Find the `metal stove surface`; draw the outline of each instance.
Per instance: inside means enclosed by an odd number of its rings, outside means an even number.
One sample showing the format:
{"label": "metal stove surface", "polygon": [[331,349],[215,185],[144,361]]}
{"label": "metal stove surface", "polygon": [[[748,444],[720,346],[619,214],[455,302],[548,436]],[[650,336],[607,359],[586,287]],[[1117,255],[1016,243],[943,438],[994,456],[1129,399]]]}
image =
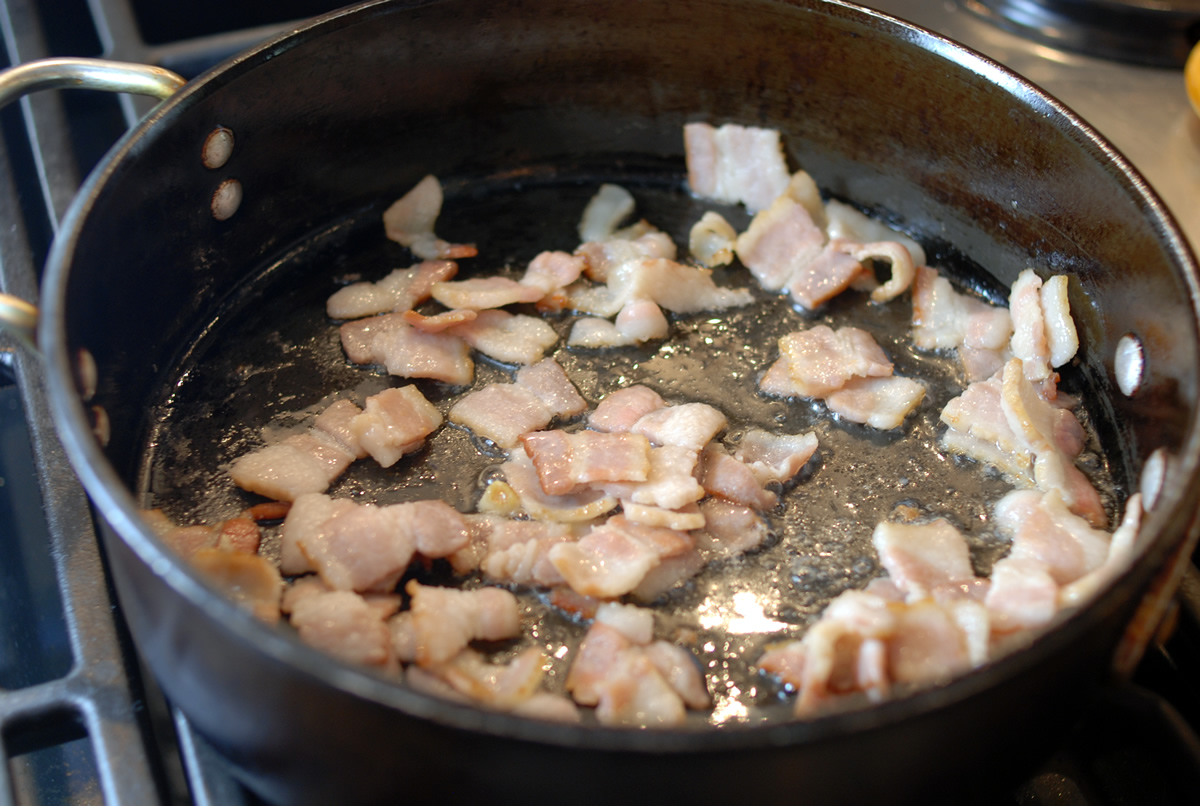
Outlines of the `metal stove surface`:
{"label": "metal stove surface", "polygon": [[[159,697],[137,667],[104,577],[87,502],[57,444],[46,411],[38,366],[0,339],[0,760],[0,804],[140,804],[144,803],[253,804],[258,802],[229,777],[222,762]],[[1200,748],[1187,724],[1200,726],[1200,588],[1189,581],[1177,633],[1143,661],[1134,686],[1106,693],[1066,737],[1059,751],[1023,783],[1001,784],[988,804],[1179,804],[1200,802]],[[1004,64],[1038,84],[1091,124],[1129,159],[1172,210],[1192,244],[1200,244],[1200,121],[1189,108],[1180,70],[1112,62],[1046,46],[998,27],[964,3],[879,0],[868,5],[936,31]],[[149,0],[0,0],[0,28],[9,65],[53,55],[99,56],[157,63],[190,77],[284,26],[287,18],[318,13],[338,5],[330,0],[306,0],[280,4],[250,0],[212,0],[204,4],[164,4]],[[32,300],[50,239],[82,178],[112,142],[152,104],[140,99],[49,92],[0,113],[0,288]]]}

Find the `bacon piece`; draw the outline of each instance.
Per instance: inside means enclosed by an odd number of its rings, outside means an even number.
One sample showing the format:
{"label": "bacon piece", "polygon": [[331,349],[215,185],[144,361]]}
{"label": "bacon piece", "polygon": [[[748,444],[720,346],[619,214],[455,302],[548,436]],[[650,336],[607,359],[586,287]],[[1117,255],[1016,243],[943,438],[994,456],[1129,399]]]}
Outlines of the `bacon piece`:
{"label": "bacon piece", "polygon": [[[618,502],[617,498],[597,490],[585,490],[568,495],[558,496],[546,494],[542,489],[533,463],[523,451],[519,452],[514,451],[512,457],[500,467],[511,489],[519,497],[521,508],[533,518],[564,523],[579,523],[593,520],[614,509]],[[493,482],[489,489],[498,483]]]}
{"label": "bacon piece", "polygon": [[1049,352],[1049,363],[1054,367],[1060,367],[1072,359],[1078,350],[1079,343],[1077,331],[1071,315],[1068,297],[1068,277],[1064,275],[1054,275],[1043,283],[1040,293],[1040,301],[1045,323],[1046,340]]}
{"label": "bacon piece", "polygon": [[678,531],[686,531],[702,528],[705,524],[705,518],[695,503],[676,509],[670,509],[638,503],[621,498],[623,514],[632,522],[646,526],[666,528]]}
{"label": "bacon piece", "polygon": [[649,449],[649,469],[645,481],[638,483],[609,483],[601,486],[605,491],[621,498],[624,503],[661,508],[668,510],[679,510],[701,499],[704,494],[704,489],[694,475],[700,457],[696,451],[679,446],[668,445]]}
{"label": "bacon piece", "polygon": [[693,655],[682,647],[662,640],[658,640],[648,644],[644,650],[655,668],[680,696],[688,708],[702,710],[711,706],[711,698]]}
{"label": "bacon piece", "polygon": [[545,655],[539,648],[529,648],[519,654],[507,664],[488,664],[478,653],[468,650],[460,652],[449,661],[436,669],[436,673],[452,687],[472,700],[493,708],[509,710],[529,700],[537,691],[544,676]]}
{"label": "bacon piece", "polygon": [[716,286],[711,277],[711,270],[701,267],[687,266],[666,258],[642,258],[621,263],[609,270],[605,288],[573,289],[568,291],[569,304],[573,309],[603,317],[615,316],[630,300],[641,299],[652,300],[664,309],[676,313],[695,313],[707,310],[718,310],[750,304],[754,300],[748,289],[729,289]]}
{"label": "bacon piece", "polygon": [[634,197],[624,188],[618,185],[605,183],[601,185],[596,194],[588,201],[578,226],[578,231],[581,242],[593,242],[602,241],[611,237],[622,221],[633,214],[635,207]]}
{"label": "bacon piece", "polygon": [[387,389],[366,399],[364,410],[349,421],[349,431],[366,452],[370,454],[382,467],[390,467],[403,456],[420,448],[427,437],[442,424],[442,415],[421,393],[416,386],[408,386]]}
{"label": "bacon piece", "polygon": [[521,442],[536,468],[542,489],[550,495],[564,495],[572,492],[581,485],[590,485],[596,482],[625,481],[641,482],[647,480],[650,468],[650,443],[645,437],[635,434],[611,434],[593,431],[570,433],[562,431],[545,431],[522,435]]}
{"label": "bacon piece", "polygon": [[296,497],[281,527],[280,571],[289,576],[315,571],[315,568],[300,549],[301,542],[308,540],[318,540],[326,522],[338,514],[354,509],[358,504],[348,499],[333,499],[321,493],[310,493]]}
{"label": "bacon piece", "polygon": [[388,238],[410,248],[414,255],[424,259],[472,257],[478,252],[473,245],[452,244],[438,238],[434,233],[434,227],[443,202],[442,186],[435,176],[428,175],[384,212],[383,219],[386,234]]}
{"label": "bacon piece", "polygon": [[261,531],[255,521],[249,517],[237,517],[225,521],[219,526],[216,548],[225,551],[252,555],[257,554],[261,541]]}
{"label": "bacon piece", "polygon": [[871,334],[859,328],[844,327],[835,331],[824,325],[817,325],[806,330],[789,333],[779,339],[781,354],[789,360],[788,368],[796,387],[807,397],[823,398],[845,385],[848,380],[857,377],[884,377],[892,375],[893,365]]}
{"label": "bacon piece", "polygon": [[474,321],[479,312],[467,308],[447,311],[433,315],[424,315],[412,310],[403,312],[403,317],[406,322],[418,330],[429,333],[438,333],[456,326]]}
{"label": "bacon piece", "polygon": [[618,432],[629,431],[638,420],[651,412],[666,406],[665,402],[658,394],[648,387],[640,385],[635,385],[617,390],[608,394],[589,415],[588,422],[589,427],[597,431]]}
{"label": "bacon piece", "polygon": [[944,680],[967,670],[972,666],[966,636],[953,617],[946,609],[931,601],[925,600],[897,609],[895,629],[888,642],[888,668],[894,682],[928,684]]}
{"label": "bacon piece", "polygon": [[1010,557],[999,560],[994,566],[990,578],[990,585],[985,602],[991,621],[992,629],[999,634],[1009,633],[1024,629],[1034,629],[1048,624],[1054,617],[1058,609],[1059,587],[1046,564],[1031,557]]}
{"label": "bacon piece", "polygon": [[631,299],[618,312],[615,323],[607,320],[593,317],[582,317],[576,320],[568,337],[568,345],[589,348],[603,348],[629,346],[655,339],[665,338],[669,333],[669,323],[659,306],[651,300]]}
{"label": "bacon piece", "polygon": [[521,436],[543,428],[551,422],[553,415],[543,400],[520,384],[507,384],[498,383],[485,386],[462,397],[450,408],[448,416],[451,421],[466,427],[478,435],[491,440],[503,449],[513,449],[519,442]]}
{"label": "bacon piece", "polygon": [[502,589],[488,587],[471,590],[461,590],[423,585],[411,579],[404,588],[411,598],[412,626],[417,638],[416,662],[423,667],[437,666],[451,659],[472,640],[494,641],[515,637],[520,633],[520,612],[518,603],[514,595]]}
{"label": "bacon piece", "polygon": [[564,288],[579,279],[587,262],[583,257],[560,251],[545,251],[540,253],[531,260],[520,283],[541,290],[544,295]]}
{"label": "bacon piece", "polygon": [[147,524],[161,540],[183,558],[188,559],[199,550],[215,547],[219,534],[218,528],[210,525],[176,526],[161,509],[142,510],[142,516]]}
{"label": "bacon piece", "polygon": [[570,417],[587,410],[588,406],[566,374],[561,365],[552,358],[548,358],[518,369],[515,376],[516,383],[536,394],[545,404],[555,417]]}
{"label": "bacon piece", "polygon": [[400,669],[392,647],[391,634],[379,609],[371,606],[363,597],[348,591],[317,592],[296,602],[291,615],[291,622],[303,642],[347,662],[379,668],[388,672],[396,672]]}
{"label": "bacon piece", "polygon": [[691,228],[689,234],[689,253],[700,265],[710,268],[727,265],[733,262],[737,233],[733,228],[720,214],[713,211],[707,211]]}
{"label": "bacon piece", "polygon": [[778,130],[774,130],[728,124],[715,128],[709,124],[699,122],[684,125],[684,138],[689,186],[698,196],[732,204],[741,202],[752,212],[765,208],[788,187],[789,177]]}
{"label": "bacon piece", "polygon": [[490,578],[499,582],[518,584],[534,584],[549,587],[565,584],[565,580],[549,559],[549,552],[555,545],[573,540],[573,534],[566,525],[550,522],[505,520],[496,525],[487,541],[486,554],[478,566]]}
{"label": "bacon piece", "polygon": [[508,304],[537,302],[545,295],[544,291],[536,286],[523,284],[505,277],[489,277],[437,283],[433,285],[431,293],[434,299],[449,308],[482,309],[498,308]]}
{"label": "bacon piece", "polygon": [[1012,535],[1013,547],[1009,556],[1016,558],[1031,558],[1044,564],[1051,575],[1059,585],[1067,584],[1102,566],[1108,555],[1111,537],[1106,533],[1090,527],[1084,519],[1070,512],[1056,491],[1044,492],[1022,490],[1009,493],[996,504],[994,514],[997,530]]}
{"label": "bacon piece", "polygon": [[716,444],[711,444],[703,450],[700,482],[706,492],[717,497],[759,510],[770,510],[778,504],[778,496],[773,492],[765,489],[751,468],[727,453],[724,448]]}
{"label": "bacon piece", "polygon": [[719,433],[728,425],[724,414],[708,404],[694,402],[658,408],[644,415],[633,424],[629,432],[642,435],[658,446],[672,445],[699,452]]}
{"label": "bacon piece", "polygon": [[[707,562],[705,556],[695,547],[680,554],[663,559],[643,577],[640,583],[631,591],[630,596],[637,602],[650,603],[672,590],[682,585],[702,571]],[[632,514],[626,510],[625,517],[635,522]],[[646,526],[653,526],[656,524],[642,523]],[[670,525],[661,528],[675,528]]]}
{"label": "bacon piece", "polygon": [[891,275],[888,281],[871,292],[871,300],[879,304],[895,298],[912,285],[916,270],[912,257],[904,245],[894,241],[884,241],[871,243],[846,245],[843,249],[858,262],[869,260],[885,261],[891,265]]}
{"label": "bacon piece", "polygon": [[428,378],[456,385],[468,385],[473,378],[474,370],[467,345],[455,335],[445,332],[425,332],[411,326],[404,318],[403,314],[386,314],[343,324],[340,328],[341,341],[348,358],[358,364],[383,364],[389,374],[411,378]]}
{"label": "bacon piece", "polygon": [[1024,371],[1031,381],[1040,382],[1051,378],[1050,352],[1041,300],[1042,280],[1029,268],[1019,274],[1017,280],[1013,283],[1010,295],[1010,309],[1014,330],[1010,344],[1013,355],[1022,360]]}
{"label": "bacon piece", "polygon": [[894,241],[904,246],[916,266],[926,266],[926,255],[920,244],[903,233],[890,227],[877,218],[872,218],[853,207],[835,199],[830,199],[824,203],[824,212],[827,218],[826,230],[831,240],[842,240],[863,243],[886,241]]}
{"label": "bacon piece", "polygon": [[428,260],[406,269],[396,269],[377,282],[358,282],[341,288],[330,297],[325,306],[329,318],[344,320],[353,319],[390,312],[402,312],[410,310],[430,297],[431,284],[451,279],[457,272],[457,263],[446,260]]}
{"label": "bacon piece", "polygon": [[1006,351],[1012,334],[1012,319],[1009,311],[956,291],[947,278],[940,276],[936,270],[923,266],[917,269],[913,292],[913,343],[923,349],[960,349],[964,347],[992,351],[999,357]]}
{"label": "bacon piece", "polygon": [[469,321],[454,327],[453,332],[473,348],[490,357],[502,362],[512,364],[531,364],[542,359],[545,352],[557,343],[558,335],[548,323],[541,319],[525,315],[516,315],[500,310],[482,310]]}
{"label": "bacon piece", "polygon": [[854,285],[864,274],[863,265],[855,255],[857,245],[839,241],[831,241],[816,255],[808,254],[806,262],[795,261],[791,263],[792,270],[785,284],[785,289],[797,304],[810,311]]}
{"label": "bacon piece", "polygon": [[698,506],[705,518],[704,528],[692,533],[698,550],[707,561],[728,559],[756,549],[770,537],[770,528],[762,516],[752,508],[721,499],[709,498],[700,502]]}
{"label": "bacon piece", "polygon": [[216,585],[238,605],[247,609],[257,618],[269,624],[273,624],[280,619],[280,602],[284,584],[282,578],[274,565],[258,555],[212,548],[201,548],[189,557],[190,564]]}
{"label": "bacon piece", "polygon": [[1130,565],[1136,547],[1142,514],[1142,493],[1135,493],[1126,503],[1125,514],[1120,525],[1112,534],[1108,555],[1101,567],[1089,572],[1079,579],[1060,588],[1058,601],[1059,607],[1078,605],[1093,597],[1096,593]]}
{"label": "bacon piece", "polygon": [[754,216],[747,230],[737,237],[735,248],[738,257],[765,290],[780,291],[821,254],[826,242],[825,234],[817,225],[804,205],[788,195],[777,197],[766,209]]}
{"label": "bacon piece", "polygon": [[825,401],[831,411],[845,419],[883,430],[898,428],[924,398],[926,388],[919,382],[906,377],[892,376],[875,378],[854,378],[848,381],[839,389],[826,396]]}
{"label": "bacon piece", "polygon": [[734,453],[734,458],[748,466],[762,485],[771,481],[788,482],[805,466],[818,447],[818,441],[814,431],[803,434],[777,434],[759,429],[751,429],[741,437]]}
{"label": "bacon piece", "polygon": [[584,271],[588,277],[597,282],[606,282],[610,273],[617,267],[625,263],[645,258],[659,258],[676,259],[677,253],[676,246],[667,234],[657,231],[650,231],[633,238],[608,237],[602,240],[593,240],[582,243],[575,251],[576,256],[584,260]]}
{"label": "bacon piece", "polygon": [[620,516],[614,516],[603,525],[595,527],[577,542],[557,544],[550,550],[549,559],[575,591],[584,595],[606,598],[613,598],[632,591],[652,568],[665,558],[683,553],[693,547],[693,541],[685,532],[642,526]]}
{"label": "bacon piece", "polygon": [[887,571],[892,581],[904,591],[909,602],[932,597],[941,599],[982,594],[982,589],[972,567],[968,545],[960,532],[943,517],[926,523],[914,524],[880,522],[873,532],[872,540],[881,564]]}
{"label": "bacon piece", "polygon": [[948,449],[993,465],[1019,483],[1033,484],[1033,454],[1026,442],[1015,434],[1010,426],[1002,405],[1002,379],[997,375],[985,381],[972,382],[961,395],[948,401],[939,418],[949,426],[942,439],[942,444]]}

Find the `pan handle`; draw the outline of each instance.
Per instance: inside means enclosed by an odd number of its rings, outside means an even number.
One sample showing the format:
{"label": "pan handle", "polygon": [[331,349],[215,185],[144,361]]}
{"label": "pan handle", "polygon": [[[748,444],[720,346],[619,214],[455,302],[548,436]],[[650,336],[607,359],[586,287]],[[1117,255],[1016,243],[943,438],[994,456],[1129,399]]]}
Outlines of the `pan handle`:
{"label": "pan handle", "polygon": [[[145,95],[165,100],[185,85],[187,80],[172,72],[156,66],[88,58],[53,58],[31,62],[0,71],[0,106],[4,106],[28,93],[40,90],[70,88],[91,89]],[[0,329],[8,332],[25,347],[36,353],[35,338],[38,311],[34,305],[7,294],[0,294]]]}

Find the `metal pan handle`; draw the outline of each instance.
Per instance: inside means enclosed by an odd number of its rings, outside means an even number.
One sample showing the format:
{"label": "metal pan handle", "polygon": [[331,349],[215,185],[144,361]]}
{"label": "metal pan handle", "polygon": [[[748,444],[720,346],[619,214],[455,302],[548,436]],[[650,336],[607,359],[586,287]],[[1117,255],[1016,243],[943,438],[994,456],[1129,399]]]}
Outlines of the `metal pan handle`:
{"label": "metal pan handle", "polygon": [[[186,79],[172,72],[156,66],[88,58],[52,58],[28,63],[0,71],[0,106],[4,106],[24,95],[39,90],[73,88],[145,95],[160,99],[168,98],[186,84]],[[14,336],[18,342],[36,353],[35,340],[38,310],[33,304],[7,294],[0,294],[0,328]]]}

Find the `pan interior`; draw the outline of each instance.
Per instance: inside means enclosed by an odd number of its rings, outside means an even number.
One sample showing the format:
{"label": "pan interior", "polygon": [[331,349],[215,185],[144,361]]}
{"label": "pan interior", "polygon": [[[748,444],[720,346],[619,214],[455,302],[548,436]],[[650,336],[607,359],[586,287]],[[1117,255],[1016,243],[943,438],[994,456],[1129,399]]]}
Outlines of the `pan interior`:
{"label": "pan interior", "polygon": [[[784,297],[762,291],[737,263],[714,274],[718,285],[752,288],[757,304],[728,311],[671,318],[671,337],[645,346],[597,351],[556,346],[553,352],[591,406],[613,390],[638,382],[652,387],[671,403],[699,401],[714,405],[729,417],[728,444],[752,426],[796,434],[815,430],[821,447],[769,517],[773,535],[762,550],[714,565],[656,602],[656,635],[689,648],[703,667],[715,702],[711,713],[691,715],[696,724],[750,724],[792,716],[786,693],[752,666],[769,643],[800,636],[832,597],[882,574],[870,542],[873,528],[903,504],[929,517],[945,516],[966,535],[977,572],[986,575],[1008,546],[990,525],[990,505],[1011,486],[997,474],[939,448],[939,412],[966,385],[954,356],[917,351],[911,346],[909,294],[882,306],[849,291],[812,314],[799,313]],[[415,262],[407,250],[385,239],[379,213],[388,201],[342,218],[254,272],[195,338],[154,405],[137,486],[145,507],[162,507],[176,523],[216,523],[262,500],[233,486],[227,471],[232,460],[270,440],[307,428],[314,415],[339,396],[361,402],[383,388],[413,383],[444,413],[464,390],[432,381],[389,378],[380,368],[352,366],[342,353],[336,324],[325,315],[324,302],[341,284],[374,279]],[[513,175],[442,177],[447,196],[436,231],[448,241],[477,243],[479,257],[460,261],[460,276],[519,275],[538,251],[576,248],[579,215],[602,181],[629,188],[638,202],[637,215],[669,233],[685,255],[689,227],[708,209],[718,209],[740,232],[749,220],[745,211],[691,197],[678,161],[592,168],[534,167]],[[884,432],[836,419],[820,402],[775,400],[756,393],[758,378],[778,354],[778,336],[819,323],[869,330],[895,363],[897,374],[922,379],[928,396],[900,429]],[[357,462],[327,491],[330,495],[383,504],[438,496],[467,513],[504,457],[498,449],[448,422],[418,451],[385,470],[369,459]],[[585,625],[548,605],[543,592],[517,589],[525,609],[523,639],[486,647],[498,660],[540,643],[549,659],[548,685],[559,692]],[[925,243],[931,264],[948,271],[959,286],[1003,304],[1008,290],[946,244]],[[1090,439],[1081,464],[1104,497],[1111,516],[1121,495],[1109,456],[1102,452],[1085,402],[1078,413]],[[511,379],[514,368],[477,357],[475,387]],[[479,579],[454,579],[441,563],[410,572],[424,582],[477,586]],[[1082,378],[1068,368],[1061,384],[1068,393],[1084,391]],[[278,527],[267,527],[263,553],[278,555]],[[564,338],[575,316],[563,314],[548,319]]]}

